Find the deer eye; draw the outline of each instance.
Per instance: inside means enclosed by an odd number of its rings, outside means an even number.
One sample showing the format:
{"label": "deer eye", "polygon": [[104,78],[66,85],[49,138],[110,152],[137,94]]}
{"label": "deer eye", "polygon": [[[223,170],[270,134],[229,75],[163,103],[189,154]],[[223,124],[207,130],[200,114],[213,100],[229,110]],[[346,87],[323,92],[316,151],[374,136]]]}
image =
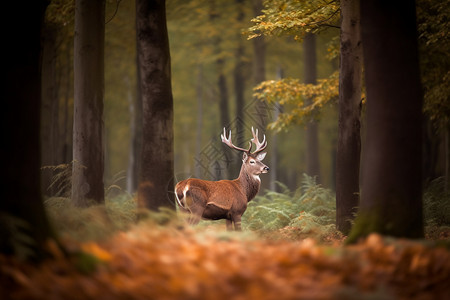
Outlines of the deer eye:
{"label": "deer eye", "polygon": [[254,160],[250,160],[250,164],[255,164],[255,161]]}

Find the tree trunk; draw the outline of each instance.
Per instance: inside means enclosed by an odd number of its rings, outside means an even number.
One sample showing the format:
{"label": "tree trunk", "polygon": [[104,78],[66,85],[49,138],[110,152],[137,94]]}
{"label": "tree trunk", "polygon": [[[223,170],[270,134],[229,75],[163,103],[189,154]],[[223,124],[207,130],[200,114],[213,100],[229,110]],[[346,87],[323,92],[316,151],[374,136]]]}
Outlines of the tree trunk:
{"label": "tree trunk", "polygon": [[74,113],[73,148],[72,195],[72,200],[75,206],[85,207],[95,203],[104,203],[104,191],[103,174],[104,170],[103,123],[104,71],[104,44],[105,22],[105,0],[76,0],[75,7],[74,65]]}
{"label": "tree trunk", "polygon": [[[219,58],[216,63],[218,72],[219,104],[219,108],[221,127],[225,127],[227,132],[231,129],[230,117],[229,113],[228,104],[228,88],[225,74],[224,73],[224,60]],[[229,179],[230,172],[229,167],[232,166],[233,159],[232,158],[233,154],[228,148],[225,144],[221,144],[224,155],[225,163],[225,167],[224,169],[218,161],[217,163],[215,180],[225,179]]]}
{"label": "tree trunk", "polygon": [[[57,106],[58,102],[56,80],[56,73],[57,41],[56,43],[57,28],[52,24],[44,23],[42,46],[43,47],[42,54],[42,72],[41,95],[41,128],[40,132],[41,142],[41,167],[49,167],[55,165],[56,161],[55,156],[55,152],[58,148],[56,141],[57,134],[54,132],[58,127],[58,119],[55,120],[55,109],[58,117],[57,110]],[[47,196],[52,196],[53,192],[48,189],[50,187],[53,175],[52,168],[42,168],[41,173],[42,193]]]}
{"label": "tree trunk", "polygon": [[[266,50],[266,44],[263,36],[252,39],[253,43],[253,54],[254,58],[253,65],[253,74],[254,86],[258,85],[262,82],[266,80],[265,72],[266,72],[265,64]],[[258,127],[261,133],[265,133],[268,122],[268,113],[266,104],[262,101],[256,100],[255,110],[254,115],[255,116],[254,120],[257,120],[257,124],[251,124]],[[255,17],[262,14],[263,5],[262,0],[253,0],[253,13]],[[262,184],[264,185],[264,181]]]}
{"label": "tree trunk", "polygon": [[[271,143],[272,145],[269,150],[270,152],[270,180],[269,189],[272,191],[277,191],[277,181],[279,181],[278,175],[279,169],[278,164],[279,166],[279,154],[277,145],[278,139],[278,135],[274,134],[271,139]],[[279,115],[281,111],[281,106],[279,103],[275,103],[274,107],[273,118],[274,120],[278,119]],[[280,80],[284,78],[283,70],[281,66],[277,66],[277,71],[276,80]]]}
{"label": "tree trunk", "polygon": [[[27,1],[25,10],[22,2],[7,2],[4,8],[10,18],[21,20],[21,26],[13,26],[5,31],[5,39],[9,46],[4,48],[6,60],[3,64],[5,74],[3,92],[4,105],[1,119],[3,131],[3,139],[8,143],[2,147],[1,153],[3,158],[1,175],[2,189],[2,196],[0,200],[0,252],[5,254],[19,255],[30,252],[29,256],[19,258],[40,259],[45,256],[45,243],[47,239],[56,237],[48,221],[42,199],[40,187],[40,133],[41,75],[41,27],[47,1]],[[28,242],[23,242],[25,236]]]}
{"label": "tree trunk", "polygon": [[[317,182],[320,182],[320,169],[319,156],[318,133],[318,122],[312,119],[307,125],[306,130],[306,142],[307,146],[306,153],[306,172],[308,175],[317,177]],[[309,33],[305,36],[303,45],[304,47],[304,82],[307,84],[316,84],[317,71],[316,46],[316,39],[315,35]],[[310,99],[306,99],[307,103],[311,101]]]}
{"label": "tree trunk", "polygon": [[348,234],[351,228],[351,220],[353,220],[359,203],[359,177],[361,144],[360,131],[361,91],[361,72],[362,54],[360,34],[360,13],[359,0],[341,0],[341,31],[340,36],[341,46],[339,94],[339,126],[336,159],[336,228],[345,234]]}
{"label": "tree trunk", "polygon": [[[62,163],[70,163],[73,159],[73,140],[72,136],[73,128],[73,115],[69,113],[72,112],[70,108],[70,103],[71,95],[73,95],[73,78],[71,65],[72,59],[71,50],[67,48],[66,53],[66,62],[64,70],[66,71],[66,86],[64,95],[63,116],[63,136],[63,144],[61,156]],[[67,189],[67,195],[70,195],[70,185]]]}
{"label": "tree trunk", "polygon": [[[264,37],[260,36],[252,39],[253,43],[253,83],[255,87],[266,80],[266,43]],[[256,123],[250,125],[258,128],[261,135],[266,133],[266,129],[272,115],[271,111],[268,108],[267,102],[264,100],[253,99],[254,103],[254,111],[249,115],[253,115],[252,121]],[[263,6],[263,0],[252,0],[253,15],[256,17],[262,14]],[[260,188],[261,190],[268,189],[270,185],[269,180],[263,180]],[[269,152],[273,144],[269,139]],[[269,162],[269,166],[272,170],[271,162]]]}
{"label": "tree trunk", "polygon": [[[198,157],[196,158],[200,160],[200,155],[202,148],[202,141],[203,119],[203,87],[204,83],[203,76],[203,64],[198,64],[198,70],[196,86],[197,108],[197,122],[196,135],[195,152]],[[195,168],[195,177],[199,178],[201,177],[202,167],[200,163],[196,163]]]}
{"label": "tree trunk", "polygon": [[[244,96],[245,86],[244,65],[244,50],[243,39],[240,31],[237,36],[237,47],[235,53],[235,63],[233,75],[236,108],[235,118],[234,122],[236,127],[235,129],[236,135],[236,143],[241,146],[245,144],[244,138],[245,130],[244,110],[245,102]],[[236,155],[233,155],[233,161],[231,169],[231,178],[238,178],[242,162],[240,153]],[[243,23],[245,15],[244,13],[243,0],[236,0],[237,7],[238,11],[236,21],[239,25]]]}
{"label": "tree trunk", "polygon": [[[142,113],[143,105],[142,101],[141,82],[141,77],[139,68],[137,68],[136,73],[137,78],[136,83],[136,95],[132,101],[133,113],[131,114],[130,127],[131,134],[130,143],[129,163],[128,174],[127,173],[128,179],[128,185],[127,190],[131,193],[135,193],[138,189],[140,177],[141,169],[141,161],[142,143],[143,117]],[[136,65],[139,66],[139,56],[137,52],[136,59]],[[138,46],[138,41],[136,38],[136,50]]]}
{"label": "tree trunk", "polygon": [[173,101],[171,87],[171,72],[169,44],[166,21],[165,0],[154,1],[142,0],[137,0],[136,5],[137,34],[139,63],[140,83],[143,107],[142,113],[143,117],[143,128],[140,181],[138,191],[138,206],[157,211],[159,207],[174,207],[173,184],[174,168],[173,130]]}
{"label": "tree trunk", "polygon": [[362,165],[362,189],[360,209],[348,241],[352,242],[372,232],[399,237],[414,238],[423,238],[421,169],[422,153],[422,95],[418,59],[415,2],[404,1],[400,4],[384,0],[361,0],[361,27],[367,96],[367,134]]}
{"label": "tree trunk", "polygon": [[223,59],[218,59],[217,63],[216,61],[218,75],[218,79],[219,99],[220,120],[222,126],[226,127],[227,130],[229,130],[230,122],[230,118],[228,106],[228,87],[226,78],[224,68],[225,63]]}
{"label": "tree trunk", "polygon": [[[128,164],[127,179],[127,191],[131,194],[136,192],[138,187],[140,170],[140,154],[142,146],[142,99],[139,91],[139,87],[136,87],[136,96],[131,91],[131,87],[130,85],[129,99],[130,121],[130,144]],[[138,86],[140,77],[138,76],[138,82]],[[126,81],[129,83],[129,80]]]}

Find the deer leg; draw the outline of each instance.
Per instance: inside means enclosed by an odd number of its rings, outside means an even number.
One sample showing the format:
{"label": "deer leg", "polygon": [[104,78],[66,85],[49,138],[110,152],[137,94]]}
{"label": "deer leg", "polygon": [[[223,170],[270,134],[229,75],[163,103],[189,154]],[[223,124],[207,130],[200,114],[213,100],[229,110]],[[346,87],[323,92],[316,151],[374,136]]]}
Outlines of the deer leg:
{"label": "deer leg", "polygon": [[232,220],[230,219],[226,219],[226,225],[227,231],[232,231],[233,227],[232,229]]}
{"label": "deer leg", "polygon": [[241,231],[241,217],[240,215],[238,216],[234,216],[232,222],[233,220],[235,231]]}
{"label": "deer leg", "polygon": [[198,224],[201,219],[203,212],[206,209],[202,206],[197,204],[195,204],[190,207],[190,209],[191,213],[188,219],[189,224],[194,225]]}

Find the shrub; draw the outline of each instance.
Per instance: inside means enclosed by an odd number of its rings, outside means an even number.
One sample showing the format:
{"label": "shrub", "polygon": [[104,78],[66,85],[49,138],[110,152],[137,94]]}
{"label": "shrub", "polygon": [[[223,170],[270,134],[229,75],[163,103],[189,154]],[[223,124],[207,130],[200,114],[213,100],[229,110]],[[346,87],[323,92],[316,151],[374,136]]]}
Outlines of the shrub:
{"label": "shrub", "polygon": [[290,192],[288,188],[280,184],[283,190],[281,193],[270,191],[261,196],[259,196],[253,201],[249,203],[247,210],[243,216],[242,224],[244,229],[266,232],[281,229],[285,227],[289,227],[299,235],[312,235],[316,238],[320,239],[324,236],[335,232],[335,197],[331,190],[327,189],[316,183],[316,178],[304,174],[300,187],[294,192]]}

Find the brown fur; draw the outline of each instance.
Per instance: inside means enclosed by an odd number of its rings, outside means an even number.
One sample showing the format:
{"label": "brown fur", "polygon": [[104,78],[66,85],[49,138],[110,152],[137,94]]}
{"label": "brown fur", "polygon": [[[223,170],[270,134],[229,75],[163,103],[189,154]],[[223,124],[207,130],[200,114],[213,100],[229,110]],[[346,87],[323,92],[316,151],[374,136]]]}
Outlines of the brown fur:
{"label": "brown fur", "polygon": [[232,223],[234,223],[235,230],[241,230],[241,218],[247,207],[247,203],[253,199],[259,191],[260,185],[259,174],[267,172],[268,168],[260,160],[260,155],[244,154],[243,164],[238,178],[234,180],[208,181],[197,179],[190,179],[184,180],[178,183],[174,189],[182,211],[191,212],[190,223],[194,224],[198,222],[201,218],[214,220],[219,219],[227,219],[227,229],[232,230]]}

